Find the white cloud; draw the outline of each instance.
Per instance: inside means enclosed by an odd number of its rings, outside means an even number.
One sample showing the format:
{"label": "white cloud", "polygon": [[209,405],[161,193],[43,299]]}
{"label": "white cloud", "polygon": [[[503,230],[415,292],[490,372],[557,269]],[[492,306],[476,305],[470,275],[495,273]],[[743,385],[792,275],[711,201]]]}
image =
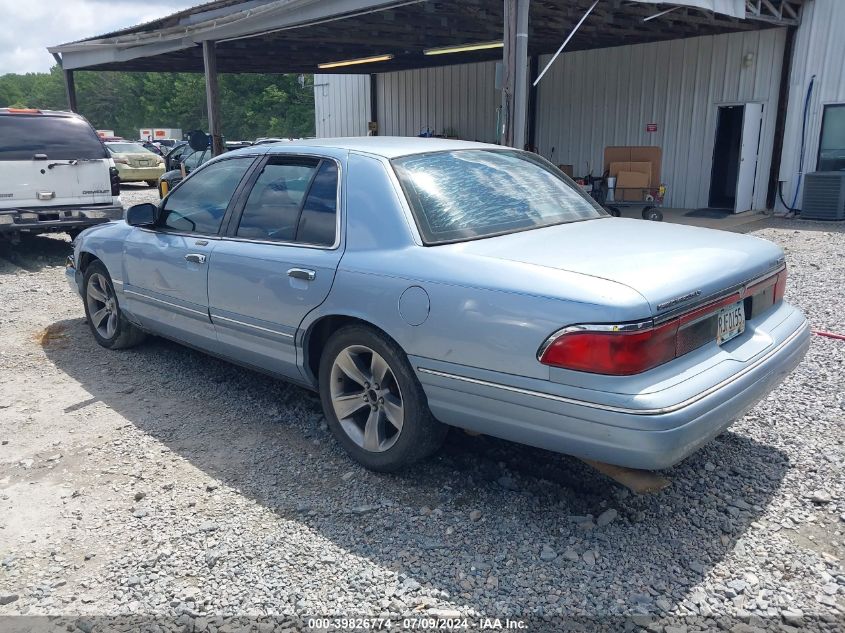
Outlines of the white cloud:
{"label": "white cloud", "polygon": [[201,3],[201,0],[0,0],[0,74],[47,71],[55,62],[46,47],[95,36],[152,20]]}

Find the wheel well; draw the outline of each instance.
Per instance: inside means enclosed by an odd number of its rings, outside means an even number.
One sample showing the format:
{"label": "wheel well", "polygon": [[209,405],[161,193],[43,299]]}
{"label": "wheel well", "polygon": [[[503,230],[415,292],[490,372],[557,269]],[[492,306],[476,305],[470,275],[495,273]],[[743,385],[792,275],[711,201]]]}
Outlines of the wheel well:
{"label": "wheel well", "polygon": [[79,258],[79,268],[80,272],[84,274],[85,271],[90,264],[94,261],[99,261],[99,258],[92,254],[87,252],[81,252]]}
{"label": "wheel well", "polygon": [[344,315],[329,315],[321,318],[310,327],[304,341],[305,367],[316,385],[319,381],[319,368],[321,356],[326,343],[332,334],[344,326],[356,324],[369,326],[381,332],[393,340],[386,332],[371,323],[361,319]]}

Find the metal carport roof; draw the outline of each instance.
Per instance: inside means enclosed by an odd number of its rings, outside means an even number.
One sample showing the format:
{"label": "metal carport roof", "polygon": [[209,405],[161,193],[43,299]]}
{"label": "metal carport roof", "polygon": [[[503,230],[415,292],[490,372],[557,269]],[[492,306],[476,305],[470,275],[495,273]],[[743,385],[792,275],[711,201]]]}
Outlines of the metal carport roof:
{"label": "metal carport roof", "polygon": [[[60,55],[64,69],[203,72],[202,41],[216,41],[219,72],[319,72],[318,63],[392,54],[391,60],[367,65],[365,72],[381,72],[502,58],[501,50],[489,49],[453,55],[425,56],[425,48],[503,39],[504,2],[494,0],[216,0],[149,23],[76,42],[50,47],[50,52]],[[654,0],[602,0],[569,44],[567,50],[589,49],[754,29],[796,23],[802,0],[677,0],[665,3]],[[532,0],[530,7],[528,50],[530,56],[553,52],[591,4],[592,0]],[[360,66],[332,69],[336,72],[363,72]],[[644,19],[671,8],[653,21]]]}

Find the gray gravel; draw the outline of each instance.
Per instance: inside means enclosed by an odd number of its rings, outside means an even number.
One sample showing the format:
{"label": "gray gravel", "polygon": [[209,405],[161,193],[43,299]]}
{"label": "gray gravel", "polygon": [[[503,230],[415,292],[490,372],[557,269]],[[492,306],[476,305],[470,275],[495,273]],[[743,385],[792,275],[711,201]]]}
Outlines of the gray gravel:
{"label": "gray gravel", "polygon": [[[659,494],[637,497],[572,458],[455,431],[437,457],[397,477],[370,473],[350,462],[330,437],[315,395],[158,339],[126,352],[109,352],[96,346],[83,321],[81,304],[65,284],[61,264],[70,244],[58,236],[34,238],[15,249],[0,250],[0,614],[51,614],[79,618],[120,614],[159,615],[188,628],[215,630],[227,616],[382,615],[602,618],[602,624],[671,632],[711,629],[793,631],[792,627],[842,631],[845,614],[845,342],[815,337],[806,360],[783,386],[709,446],[668,472],[673,485]],[[792,270],[787,297],[806,311],[815,327],[845,333],[845,234],[842,227],[775,220],[755,234],[784,246]]]}

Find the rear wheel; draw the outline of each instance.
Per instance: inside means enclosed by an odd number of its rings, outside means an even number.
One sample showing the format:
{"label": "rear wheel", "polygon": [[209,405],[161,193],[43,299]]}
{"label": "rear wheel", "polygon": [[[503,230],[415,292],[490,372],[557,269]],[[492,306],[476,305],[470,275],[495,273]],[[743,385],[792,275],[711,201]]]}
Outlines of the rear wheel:
{"label": "rear wheel", "polygon": [[662,212],[658,209],[654,207],[645,207],[642,212],[643,219],[653,221],[663,221],[663,216]]}
{"label": "rear wheel", "polygon": [[384,334],[368,326],[352,325],[340,329],[329,339],[322,354],[319,373],[320,395],[324,413],[335,436],[350,456],[369,469],[388,472],[397,470],[430,455],[440,447],[448,429],[432,417],[423,391],[403,351]]}
{"label": "rear wheel", "polygon": [[126,320],[121,311],[111,278],[105,266],[99,261],[94,261],[85,270],[83,286],[84,307],[89,327],[98,344],[109,349],[121,349],[135,346],[144,340],[145,334]]}

